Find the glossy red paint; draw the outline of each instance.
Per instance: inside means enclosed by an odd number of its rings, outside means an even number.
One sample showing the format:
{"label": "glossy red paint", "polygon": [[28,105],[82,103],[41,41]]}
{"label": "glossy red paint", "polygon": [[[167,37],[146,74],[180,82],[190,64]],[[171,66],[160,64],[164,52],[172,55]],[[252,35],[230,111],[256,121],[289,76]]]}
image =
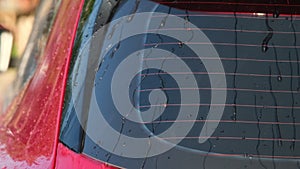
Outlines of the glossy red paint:
{"label": "glossy red paint", "polygon": [[58,143],[60,120],[63,102],[66,81],[69,62],[71,55],[73,44],[80,15],[83,4],[83,0],[61,0],[61,4],[44,51],[39,64],[32,78],[27,84],[19,95],[15,99],[4,115],[0,119],[0,168],[54,168],[56,160],[56,151]]}
{"label": "glossy red paint", "polygon": [[64,169],[68,168],[77,169],[87,168],[96,169],[117,169],[114,167],[110,166],[106,164],[92,159],[85,156],[81,154],[77,154],[74,152],[65,147],[64,145],[60,143],[58,146],[57,158],[56,167],[58,169]]}

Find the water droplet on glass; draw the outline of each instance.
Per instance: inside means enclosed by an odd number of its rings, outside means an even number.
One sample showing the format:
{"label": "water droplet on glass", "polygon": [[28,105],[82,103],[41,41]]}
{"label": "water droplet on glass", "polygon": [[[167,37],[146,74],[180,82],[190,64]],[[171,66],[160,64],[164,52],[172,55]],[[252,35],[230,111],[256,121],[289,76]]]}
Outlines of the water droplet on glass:
{"label": "water droplet on glass", "polygon": [[278,76],[277,79],[278,81],[282,81],[282,76]]}
{"label": "water droplet on glass", "polygon": [[275,10],[273,14],[273,15],[274,18],[278,18],[279,16],[279,11],[277,10]]}
{"label": "water droplet on glass", "polygon": [[266,52],[268,50],[268,46],[267,43],[263,43],[262,46],[262,52]]}
{"label": "water droplet on glass", "polygon": [[278,142],[278,146],[282,147],[281,146],[283,145],[282,140],[279,140]]}
{"label": "water droplet on glass", "polygon": [[178,42],[179,48],[182,48],[183,46],[183,42]]}
{"label": "water droplet on glass", "polygon": [[158,42],[153,48],[157,48],[159,46]]}
{"label": "water droplet on glass", "polygon": [[189,21],[189,16],[187,15],[188,16],[184,16],[184,20]]}
{"label": "water droplet on glass", "polygon": [[112,47],[112,44],[109,44],[105,50],[107,51],[111,49],[110,48]]}
{"label": "water droplet on glass", "polygon": [[249,159],[252,160],[253,158],[253,156],[251,155],[249,155]]}
{"label": "water droplet on glass", "polygon": [[231,119],[235,121],[236,120],[238,119],[236,119],[237,113],[235,112],[233,112],[233,116],[232,114]]}
{"label": "water droplet on glass", "polygon": [[160,28],[165,26],[165,20],[163,20],[160,24]]}
{"label": "water droplet on glass", "polygon": [[127,17],[127,21],[129,22],[133,19],[133,15],[131,15]]}

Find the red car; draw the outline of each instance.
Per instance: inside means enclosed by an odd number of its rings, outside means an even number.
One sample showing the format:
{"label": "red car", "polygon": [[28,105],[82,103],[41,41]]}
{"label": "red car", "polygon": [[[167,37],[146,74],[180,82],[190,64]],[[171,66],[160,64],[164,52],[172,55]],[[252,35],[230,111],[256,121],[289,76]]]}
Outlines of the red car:
{"label": "red car", "polygon": [[36,23],[19,67],[14,87],[6,99],[9,105],[0,117],[0,168],[175,168],[232,169],[236,168],[265,169],[271,168],[282,169],[299,169],[300,147],[300,79],[299,37],[300,23],[300,3],[294,0],[260,0],[166,1],[138,0],[134,1],[96,0],[89,1],[79,0],[64,0],[62,1],[43,1],[38,9]]}

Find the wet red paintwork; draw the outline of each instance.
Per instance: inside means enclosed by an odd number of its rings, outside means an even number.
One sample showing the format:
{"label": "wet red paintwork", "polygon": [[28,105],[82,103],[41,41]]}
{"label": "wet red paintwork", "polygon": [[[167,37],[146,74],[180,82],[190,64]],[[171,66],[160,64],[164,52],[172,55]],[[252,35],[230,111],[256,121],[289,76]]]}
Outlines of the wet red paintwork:
{"label": "wet red paintwork", "polygon": [[56,164],[56,168],[61,168],[61,169],[65,168],[80,169],[84,168],[93,169],[117,169],[108,165],[95,160],[89,158],[81,154],[77,154],[67,148],[62,144],[60,143],[58,146],[57,160]]}
{"label": "wet red paintwork", "polygon": [[59,124],[63,101],[63,97],[67,76],[68,64],[70,59],[72,47],[81,10],[83,4],[83,0],[63,0],[57,15],[43,55],[34,75],[27,85],[17,97],[4,115],[0,119],[0,168],[54,168],[56,157],[56,151],[58,143]]}

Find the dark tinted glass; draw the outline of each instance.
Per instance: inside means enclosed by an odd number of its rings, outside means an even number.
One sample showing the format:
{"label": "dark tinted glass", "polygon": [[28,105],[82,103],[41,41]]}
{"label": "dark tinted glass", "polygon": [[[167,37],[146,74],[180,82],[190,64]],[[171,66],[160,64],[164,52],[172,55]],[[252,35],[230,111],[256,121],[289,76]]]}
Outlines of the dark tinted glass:
{"label": "dark tinted glass", "polygon": [[[213,3],[206,3],[211,11],[191,11],[196,9],[194,3],[184,3],[185,8],[169,2],[133,1],[121,1],[117,3],[96,1],[87,17],[82,17],[85,25],[78,35],[80,47],[75,46],[74,60],[72,64],[61,134],[61,141],[75,150],[102,161],[126,168],[207,168],[211,169],[222,168],[251,168],[255,169],[274,168],[299,168],[298,159],[300,155],[299,139],[300,105],[299,101],[300,97],[299,36],[300,20],[293,10],[289,13],[272,8],[273,13],[239,13],[223,8],[223,13],[212,12],[215,7]],[[153,119],[149,122],[140,123],[130,119],[120,112],[114,100],[112,83],[118,82],[125,85],[127,78],[113,79],[115,73],[125,60],[134,53],[142,56],[138,63],[141,69],[131,79],[126,91],[129,101],[133,107],[143,113],[154,107],[159,116],[153,114]],[[157,12],[164,13],[148,18],[149,22],[160,23],[157,28],[167,32],[174,31],[178,34],[185,35],[182,42],[175,38],[160,34],[153,29],[146,33],[128,37],[116,44],[111,46],[107,41],[122,35],[122,25],[110,25],[99,38],[96,32],[107,22],[115,21],[124,16],[142,12]],[[158,136],[171,128],[174,123],[185,125],[192,124],[191,130],[183,137],[179,131],[159,139],[173,143],[180,139],[177,145],[167,151],[153,155],[149,155],[154,147],[150,143],[145,145],[148,149],[143,157],[128,157],[130,143],[123,136],[140,139]],[[203,49],[213,47],[221,60],[225,72],[211,72],[206,64],[218,59],[215,54],[197,53],[190,47]],[[142,54],[136,52],[141,50],[148,51],[154,50],[167,51],[179,57],[190,70],[186,71],[175,61],[175,57],[157,57],[146,52]],[[195,37],[194,31],[189,26],[190,22],[200,29],[210,41],[209,45],[202,41],[192,41]],[[206,123],[213,123],[220,121],[212,135],[207,138],[201,137],[201,133]],[[175,15],[188,23],[175,27],[167,26],[168,15]],[[221,120],[208,117],[210,109],[218,108],[225,106]],[[219,94],[227,90],[225,103],[211,103],[213,92]],[[183,91],[191,96],[199,94],[199,101],[191,99],[186,102],[182,99]],[[179,85],[177,77],[189,83],[189,78],[195,78],[196,87],[191,84]],[[215,88],[216,84],[222,77],[226,77],[226,88]],[[82,40],[85,36],[84,31],[90,29],[87,38],[94,34],[93,40]],[[101,116],[109,125],[108,127],[98,119],[98,109],[101,109]],[[283,7],[289,5],[297,5],[296,2],[280,1]],[[174,71],[168,71],[161,70],[166,65],[173,65]],[[114,137],[109,131],[109,127],[119,133],[120,137]],[[153,91],[162,94],[153,99],[151,95]],[[192,112],[196,106],[198,110],[195,118]],[[183,108],[186,116],[181,117],[179,113]],[[145,149],[140,144],[133,149]],[[149,25],[135,25],[148,28]],[[107,149],[107,144],[111,144],[111,149]],[[199,139],[206,139],[202,144]],[[106,55],[100,55],[104,50]],[[128,65],[128,71],[132,68]],[[211,81],[212,77],[217,81]],[[82,127],[87,133],[83,132]]]}

